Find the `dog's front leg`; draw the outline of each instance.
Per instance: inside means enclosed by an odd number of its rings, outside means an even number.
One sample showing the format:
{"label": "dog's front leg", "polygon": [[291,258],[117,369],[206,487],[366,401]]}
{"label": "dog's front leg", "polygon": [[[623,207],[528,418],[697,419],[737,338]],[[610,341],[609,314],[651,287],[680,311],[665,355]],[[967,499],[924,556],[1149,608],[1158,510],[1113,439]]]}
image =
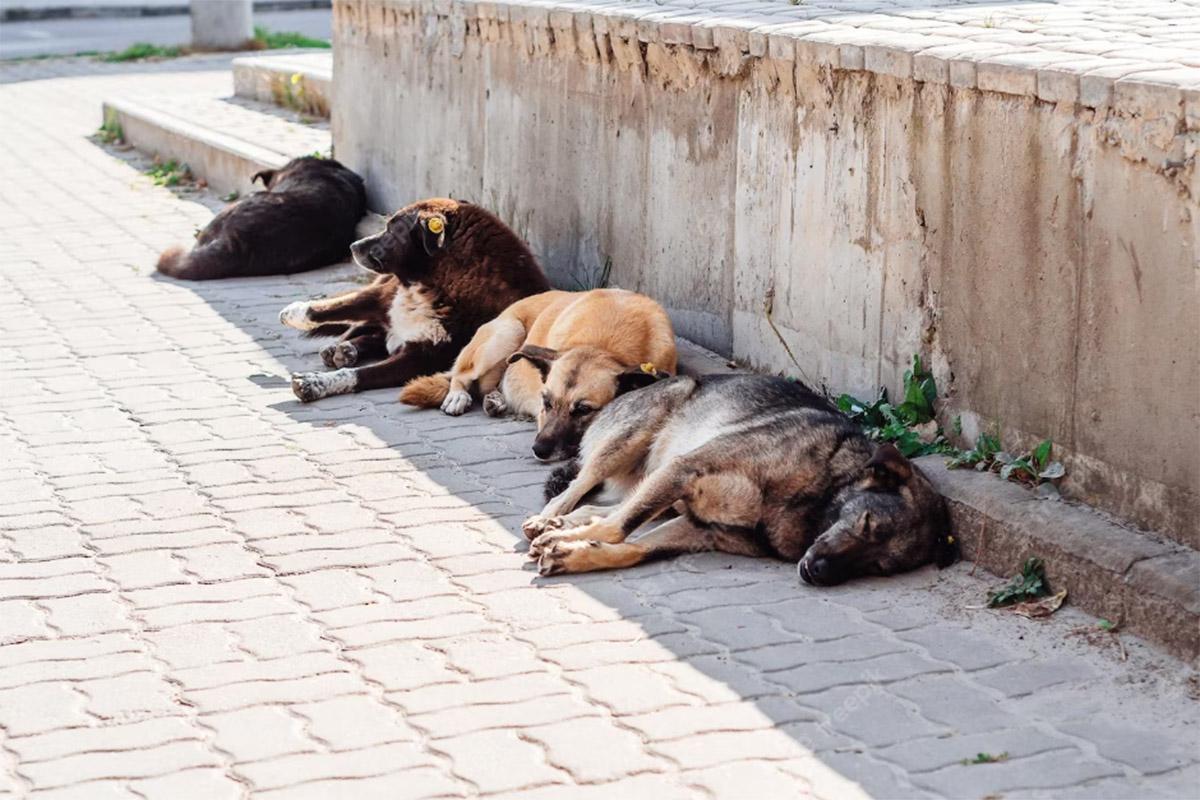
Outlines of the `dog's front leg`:
{"label": "dog's front leg", "polygon": [[455,352],[454,341],[436,343],[428,342],[410,342],[382,361],[364,367],[339,369],[328,372],[297,373],[292,376],[292,390],[302,402],[310,402],[333,395],[400,386],[418,376],[446,370]]}
{"label": "dog's front leg", "polygon": [[678,517],[663,524],[635,541],[610,542],[576,539],[562,539],[554,541],[541,552],[538,561],[538,572],[544,576],[631,567],[646,560],[718,549],[714,535],[710,530],[696,525],[686,517]]}
{"label": "dog's front leg", "polygon": [[321,348],[319,353],[326,366],[332,369],[356,366],[361,363],[387,357],[385,334],[378,327],[365,325],[352,328],[340,339]]}
{"label": "dog's front leg", "polygon": [[386,310],[385,290],[387,275],[366,287],[321,300],[292,302],[279,313],[280,322],[297,330],[308,331],[333,323],[354,324],[368,320],[384,317]]}

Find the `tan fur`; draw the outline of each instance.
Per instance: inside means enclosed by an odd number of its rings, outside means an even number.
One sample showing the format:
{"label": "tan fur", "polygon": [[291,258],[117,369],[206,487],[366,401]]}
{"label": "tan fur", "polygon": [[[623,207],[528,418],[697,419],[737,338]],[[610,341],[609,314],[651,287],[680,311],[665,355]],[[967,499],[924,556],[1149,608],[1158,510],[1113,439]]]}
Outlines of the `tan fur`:
{"label": "tan fur", "polygon": [[437,408],[442,403],[449,391],[451,383],[449,373],[419,377],[406,384],[400,394],[400,401],[406,404],[426,408]]}
{"label": "tan fur", "polygon": [[[400,395],[401,402],[428,408],[441,404],[450,393],[470,393],[477,397],[486,395],[499,385],[508,411],[523,416],[538,417],[539,431],[545,427],[548,415],[567,416],[573,405],[583,403],[596,411],[611,402],[617,394],[617,378],[621,373],[648,363],[661,373],[675,374],[677,357],[673,330],[664,308],[646,296],[624,290],[602,289],[579,293],[554,290],[525,298],[509,306],[498,318],[481,327],[456,360],[448,379],[438,376],[416,379]],[[524,360],[506,363],[513,354],[530,345],[558,352],[544,380],[538,368]],[[543,388],[553,400],[556,408],[543,408]]]}

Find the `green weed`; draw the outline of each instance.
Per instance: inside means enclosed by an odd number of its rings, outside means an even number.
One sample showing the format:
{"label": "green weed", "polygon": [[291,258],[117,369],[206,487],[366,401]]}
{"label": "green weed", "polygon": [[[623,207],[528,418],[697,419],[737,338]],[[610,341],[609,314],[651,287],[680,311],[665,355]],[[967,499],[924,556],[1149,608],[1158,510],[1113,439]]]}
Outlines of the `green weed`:
{"label": "green weed", "polygon": [[980,752],[972,759],[964,759],[960,762],[964,765],[975,765],[997,763],[1003,762],[1008,760],[1009,754],[1005,752],[997,755],[993,755],[985,752]]}
{"label": "green weed", "polygon": [[947,462],[948,469],[972,465],[977,471],[990,471],[998,473],[1002,480],[1010,480],[1029,485],[1034,485],[1062,478],[1065,474],[1065,466],[1060,462],[1051,460],[1052,440],[1043,440],[1032,451],[1016,457],[1002,449],[998,438],[990,434],[980,434],[973,449],[960,452]]}
{"label": "green weed", "polygon": [[152,180],[156,186],[173,187],[191,180],[191,174],[187,165],[173,160],[155,164],[145,172]]}
{"label": "green weed", "polygon": [[96,135],[104,144],[116,144],[124,141],[123,129],[115,114],[107,112],[105,118]]}
{"label": "green weed", "polygon": [[925,371],[919,355],[914,355],[911,368],[904,373],[904,398],[899,404],[891,404],[886,388],[881,389],[876,399],[869,403],[858,399],[849,394],[843,394],[836,399],[836,406],[844,413],[864,427],[874,441],[893,443],[906,457],[955,452],[938,426],[931,441],[925,441],[915,427],[928,424],[934,420],[937,389],[933,376]]}
{"label": "green weed", "polygon": [[143,42],[130,45],[125,50],[98,55],[99,59],[106,62],[115,63],[134,61],[152,58],[175,58],[185,53],[184,48],[177,46],[161,46]]}
{"label": "green weed", "polygon": [[1025,561],[1019,574],[1013,577],[1010,582],[997,590],[988,592],[987,606],[991,608],[1006,606],[1046,595],[1050,591],[1045,576],[1044,564],[1039,557],[1031,557]]}
{"label": "green weed", "polygon": [[261,26],[255,26],[254,42],[264,49],[299,48],[323,48],[327,49],[331,47],[331,43],[327,40],[312,38],[297,32],[277,31],[271,31]]}

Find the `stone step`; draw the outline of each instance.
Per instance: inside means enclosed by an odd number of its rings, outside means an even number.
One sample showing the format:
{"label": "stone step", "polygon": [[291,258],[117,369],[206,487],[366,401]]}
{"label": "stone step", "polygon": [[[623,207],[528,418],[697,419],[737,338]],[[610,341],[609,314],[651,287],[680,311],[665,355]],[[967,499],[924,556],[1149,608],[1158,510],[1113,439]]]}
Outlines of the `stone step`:
{"label": "stone step", "polygon": [[186,163],[195,176],[204,180],[220,195],[233,191],[243,194],[255,190],[250,178],[258,171],[282,166],[293,157],[315,153],[330,154],[331,141],[328,122],[304,119],[296,112],[241,97],[224,97],[214,92],[197,91],[186,93],[160,94],[135,94],[109,98],[103,104],[105,123],[118,126],[125,141],[142,151],[158,158]]}
{"label": "stone step", "polygon": [[328,118],[330,114],[332,77],[332,53],[327,49],[289,52],[281,55],[250,56],[235,58],[232,63],[235,92],[237,96],[275,105],[313,116]]}

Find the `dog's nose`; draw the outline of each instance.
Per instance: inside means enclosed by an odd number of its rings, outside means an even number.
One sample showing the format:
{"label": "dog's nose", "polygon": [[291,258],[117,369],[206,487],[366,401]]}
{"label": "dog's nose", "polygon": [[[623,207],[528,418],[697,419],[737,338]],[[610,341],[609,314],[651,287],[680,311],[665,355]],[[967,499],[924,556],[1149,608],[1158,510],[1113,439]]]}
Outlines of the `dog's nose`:
{"label": "dog's nose", "polygon": [[812,559],[805,557],[798,563],[798,572],[802,580],[812,585],[823,585],[828,583],[833,571],[829,559],[819,558]]}
{"label": "dog's nose", "polygon": [[535,456],[540,460],[548,460],[552,455],[555,449],[555,443],[541,440],[535,440],[532,449]]}

